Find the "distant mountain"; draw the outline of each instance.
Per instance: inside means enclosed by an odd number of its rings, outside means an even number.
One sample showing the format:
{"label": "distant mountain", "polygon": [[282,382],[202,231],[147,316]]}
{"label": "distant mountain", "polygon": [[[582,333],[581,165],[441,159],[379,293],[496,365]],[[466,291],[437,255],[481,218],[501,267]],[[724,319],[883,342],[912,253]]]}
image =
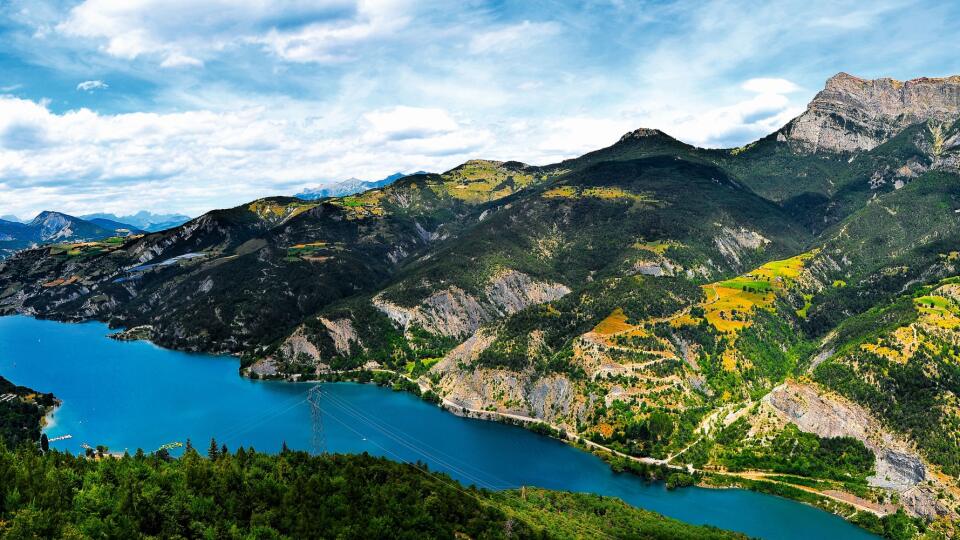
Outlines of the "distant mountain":
{"label": "distant mountain", "polygon": [[87,221],[106,229],[115,231],[121,234],[134,234],[146,232],[138,227],[125,223],[105,218],[94,218]]}
{"label": "distant mountain", "polygon": [[112,235],[114,231],[91,222],[69,215],[53,211],[44,211],[26,225],[37,234],[38,240],[44,242],[78,239],[91,239],[100,238]]}
{"label": "distant mountain", "polygon": [[366,181],[355,178],[345,180],[326,186],[318,186],[313,188],[309,188],[297,194],[295,197],[306,200],[313,200],[330,197],[340,197],[357,194],[368,190],[387,186],[399,179],[409,176],[419,174],[428,174],[422,170],[415,173],[409,174],[398,172],[390,175],[380,180],[372,181]]}
{"label": "distant mountain", "polygon": [[22,222],[20,218],[17,216],[11,214],[7,214],[7,215],[0,216],[0,220],[14,222]]}
{"label": "distant mountain", "polygon": [[109,213],[97,213],[80,216],[83,219],[92,221],[99,219],[105,219],[147,232],[154,232],[176,227],[192,219],[188,216],[180,214],[156,214],[146,211],[140,211],[135,214],[126,216],[119,216]]}
{"label": "distant mountain", "polygon": [[43,211],[29,222],[23,223],[5,220],[0,220],[0,260],[18,250],[40,244],[69,241],[94,240],[119,235],[117,229],[126,229],[130,227],[121,223],[109,222],[97,223],[54,211]]}

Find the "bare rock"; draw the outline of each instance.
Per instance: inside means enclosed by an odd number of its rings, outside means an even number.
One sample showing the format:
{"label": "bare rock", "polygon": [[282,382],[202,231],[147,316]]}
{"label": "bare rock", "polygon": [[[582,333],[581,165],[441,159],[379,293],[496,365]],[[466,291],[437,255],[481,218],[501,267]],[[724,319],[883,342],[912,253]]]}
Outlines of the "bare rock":
{"label": "bare rock", "polygon": [[960,116],[960,76],[941,78],[920,78],[903,82],[887,78],[868,80],[840,72],[828,80],[824,89],[816,96],[802,115],[792,121],[778,133],[778,140],[789,142],[795,149],[808,152],[854,152],[872,149],[888,140],[910,125],[931,120],[943,122]]}

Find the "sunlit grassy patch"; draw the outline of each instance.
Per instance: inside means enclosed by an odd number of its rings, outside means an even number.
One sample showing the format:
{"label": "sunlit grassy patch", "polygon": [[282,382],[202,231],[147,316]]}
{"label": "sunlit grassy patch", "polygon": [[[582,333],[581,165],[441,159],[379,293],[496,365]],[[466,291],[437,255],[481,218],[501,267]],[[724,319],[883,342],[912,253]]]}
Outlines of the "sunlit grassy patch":
{"label": "sunlit grassy patch", "polygon": [[[64,255],[70,257],[92,256],[111,252],[118,249],[126,239],[121,237],[119,243],[116,238],[110,238],[100,241],[54,244],[49,247],[49,255]],[[130,238],[137,238],[138,236]]]}
{"label": "sunlit grassy patch", "polygon": [[737,280],[728,281],[704,286],[708,299],[703,306],[706,320],[720,332],[735,332],[753,324],[749,319],[750,312],[756,307],[768,307],[772,305],[775,297],[769,286],[748,287]]}
{"label": "sunlit grassy patch", "polygon": [[299,214],[311,209],[317,206],[317,202],[299,201],[282,204],[269,200],[258,200],[248,205],[248,209],[256,214],[262,219],[271,222],[281,221]]}
{"label": "sunlit grassy patch", "polygon": [[574,198],[577,193],[573,187],[569,186],[560,186],[558,187],[552,188],[544,192],[542,196],[546,198]]}
{"label": "sunlit grassy patch", "polygon": [[603,335],[609,335],[630,330],[633,326],[627,323],[627,317],[621,308],[617,308],[594,328],[593,332]]}
{"label": "sunlit grassy patch", "polygon": [[914,303],[924,322],[946,329],[952,329],[960,327],[960,309],[954,301],[946,297],[934,295],[928,295],[919,297],[914,299]]}
{"label": "sunlit grassy patch", "polygon": [[503,163],[484,160],[470,160],[463,165],[444,174],[442,182],[429,185],[436,193],[448,195],[467,202],[483,202],[495,200],[506,196],[533,183],[537,179],[533,175],[522,171],[504,167]]}
{"label": "sunlit grassy patch", "polygon": [[579,199],[588,198],[592,198],[604,200],[631,200],[635,202],[655,203],[659,202],[648,194],[642,193],[634,193],[623,189],[619,187],[607,186],[592,187],[584,189],[571,186],[558,186],[544,192],[542,197],[549,198]]}

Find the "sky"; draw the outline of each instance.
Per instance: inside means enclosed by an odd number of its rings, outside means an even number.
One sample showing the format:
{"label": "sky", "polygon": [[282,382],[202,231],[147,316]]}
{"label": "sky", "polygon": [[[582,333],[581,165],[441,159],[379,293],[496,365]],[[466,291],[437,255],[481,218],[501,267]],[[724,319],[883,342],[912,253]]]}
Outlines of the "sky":
{"label": "sky", "polygon": [[670,2],[505,0],[0,0],[0,213],[29,218],[43,210],[85,213],[181,212],[190,215],[348,178],[377,179],[395,172],[445,171],[473,157],[547,164],[612,144],[624,133],[640,127],[658,128],[687,143],[708,147],[734,147],[767,135],[798,115],[831,75],[843,71],[866,78],[940,76],[960,73],[955,37],[960,35],[960,3],[889,1]]}

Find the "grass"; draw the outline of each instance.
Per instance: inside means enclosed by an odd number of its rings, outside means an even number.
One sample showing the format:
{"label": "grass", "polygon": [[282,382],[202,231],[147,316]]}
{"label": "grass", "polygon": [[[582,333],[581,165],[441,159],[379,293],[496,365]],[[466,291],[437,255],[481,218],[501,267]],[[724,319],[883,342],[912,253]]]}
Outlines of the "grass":
{"label": "grass", "polygon": [[550,189],[544,192],[542,196],[549,199],[556,199],[560,198],[573,200],[587,198],[593,198],[603,200],[630,200],[640,203],[655,203],[659,202],[648,194],[642,193],[634,193],[618,187],[604,186],[584,188],[578,188],[571,186],[561,186]]}
{"label": "grass", "polygon": [[415,373],[415,370],[420,372],[423,373],[428,371],[442,359],[440,356],[436,358],[427,358],[419,360],[422,367],[418,370],[417,369],[417,362],[411,361],[406,362],[404,369],[408,376],[412,376],[419,375],[419,373]]}
{"label": "grass", "polygon": [[[815,255],[815,250],[786,259],[769,262],[744,275],[728,280],[702,286],[708,298],[702,305],[705,311],[705,319],[718,330],[725,333],[735,333],[751,325],[749,314],[756,308],[773,309],[776,293],[793,286],[803,270],[806,261]],[[811,305],[812,295],[804,295],[805,305],[795,313],[804,318]]]}
{"label": "grass", "polygon": [[117,250],[128,239],[119,237],[112,237],[101,241],[68,243],[56,244],[50,246],[49,251],[49,255],[65,255],[68,257],[87,257],[111,252]]}
{"label": "grass", "polygon": [[613,312],[594,327],[593,332],[603,335],[611,335],[629,330],[634,327],[627,322],[627,317],[624,313],[622,308],[616,308]]}
{"label": "grass", "polygon": [[290,202],[283,204],[274,200],[266,199],[262,199],[249,204],[247,208],[261,218],[270,222],[279,222],[307,211],[317,206],[317,203],[304,201]]}
{"label": "grass", "polygon": [[954,301],[946,297],[934,295],[928,295],[919,297],[914,299],[914,305],[920,315],[923,322],[945,329],[955,329],[960,327],[960,309]]}
{"label": "grass", "polygon": [[431,184],[431,188],[440,195],[445,194],[468,203],[478,203],[496,200],[511,194],[535,182],[538,178],[520,168],[508,167],[499,162],[483,160],[471,160],[443,175],[443,182],[439,184]]}

